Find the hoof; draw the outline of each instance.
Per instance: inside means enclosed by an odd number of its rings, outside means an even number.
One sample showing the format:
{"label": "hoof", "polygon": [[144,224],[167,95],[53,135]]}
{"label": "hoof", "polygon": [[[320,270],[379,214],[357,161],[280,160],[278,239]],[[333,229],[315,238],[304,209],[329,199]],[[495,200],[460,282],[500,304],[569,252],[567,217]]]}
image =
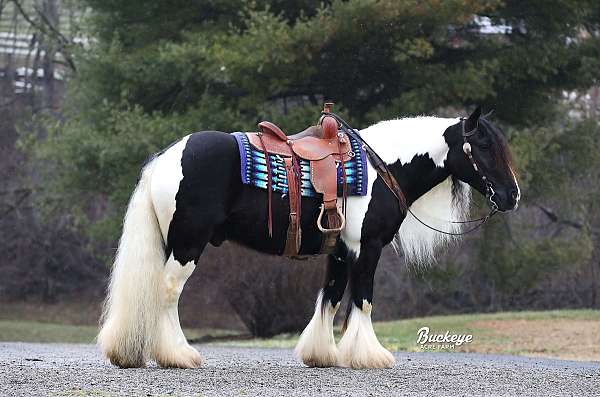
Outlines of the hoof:
{"label": "hoof", "polygon": [[146,366],[146,361],[141,354],[133,356],[128,356],[116,353],[117,352],[104,352],[105,357],[114,365],[120,368],[142,368]]}
{"label": "hoof", "polygon": [[316,367],[321,368],[332,367],[337,366],[338,358],[338,354],[337,347],[334,345],[327,347],[329,348],[319,350],[315,349],[302,348],[299,344],[295,351],[296,356],[308,367]]}
{"label": "hoof", "polygon": [[105,323],[102,328],[97,338],[99,347],[102,353],[112,364],[121,368],[140,368],[145,367],[147,359],[145,352],[147,348],[141,343],[135,341],[136,336],[126,332],[118,332],[123,331],[109,323]]}
{"label": "hoof", "polygon": [[340,353],[338,364],[343,367],[347,367],[356,369],[377,368],[389,368],[393,366],[395,362],[393,355],[381,345],[377,338],[373,329],[370,315],[372,306],[365,299],[361,308],[353,306],[349,319],[347,328],[342,338],[338,347]]}
{"label": "hoof", "polygon": [[347,352],[346,354],[340,354],[340,358],[338,365],[342,367],[346,367],[356,369],[381,368],[389,368],[393,367],[395,360],[392,354],[387,350],[381,346],[367,350],[360,351],[360,349],[357,351],[352,350]]}
{"label": "hoof", "polygon": [[203,362],[202,356],[200,354],[196,349],[188,345],[178,347],[171,352],[159,354],[155,359],[158,365],[165,368],[174,368],[191,369],[200,367]]}
{"label": "hoof", "polygon": [[339,306],[339,302],[334,308],[329,301],[325,309],[321,311],[322,298],[322,294],[320,294],[316,308],[313,317],[301,335],[295,350],[295,354],[303,363],[309,367],[332,367],[337,365],[338,357],[338,350],[336,346],[333,331],[333,318]]}

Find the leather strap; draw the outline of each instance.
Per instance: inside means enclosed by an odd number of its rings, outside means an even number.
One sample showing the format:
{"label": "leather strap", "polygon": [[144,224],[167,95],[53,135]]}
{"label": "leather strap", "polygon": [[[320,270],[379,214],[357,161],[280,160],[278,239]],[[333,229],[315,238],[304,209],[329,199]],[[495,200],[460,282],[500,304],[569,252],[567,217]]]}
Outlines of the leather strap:
{"label": "leather strap", "polygon": [[[327,219],[327,230],[322,231],[323,235],[321,253],[326,254],[334,253],[337,244],[338,238],[345,223],[345,214],[347,190],[345,163],[346,148],[350,148],[347,136],[342,133],[338,133],[338,123],[334,118],[328,115],[324,115],[321,120],[322,126],[331,125],[331,130],[334,130],[337,142],[337,159],[333,159],[336,166],[334,170],[335,178],[334,187],[335,185],[334,196],[331,198],[324,194],[324,207]],[[342,211],[339,212],[337,206],[337,184],[338,180],[337,171],[337,167],[341,167],[342,183]]]}
{"label": "leather strap", "polygon": [[[346,202],[347,194],[347,178],[345,166],[343,149],[342,144],[346,142],[343,141],[347,138],[342,134],[338,136],[338,145],[339,161],[339,165],[342,169],[342,213],[345,217]],[[336,183],[337,185],[337,179]],[[336,177],[337,178],[337,174]]]}
{"label": "leather strap", "polygon": [[322,254],[330,254],[334,253],[340,233],[341,221],[340,215],[338,213],[336,208],[326,210],[327,220],[327,228],[333,231],[326,230],[322,232],[322,242],[320,252]]}
{"label": "leather strap", "polygon": [[268,202],[268,227],[269,237],[272,237],[273,233],[272,232],[272,179],[270,159],[269,153],[267,147],[264,143],[263,138],[263,133],[258,133],[259,138],[262,146],[262,149],[265,155],[267,171],[267,180]]}
{"label": "leather strap", "polygon": [[301,236],[301,230],[300,226],[301,220],[301,201],[302,197],[301,193],[302,177],[302,170],[300,160],[296,155],[292,155],[293,163],[293,167],[294,173],[296,177],[296,184],[297,188],[296,190],[297,194],[296,207],[297,217],[299,226],[298,227],[299,232],[298,235],[298,252],[300,248]]}
{"label": "leather strap", "polygon": [[395,196],[398,200],[401,212],[406,213],[408,207],[407,206],[405,197],[397,181],[390,171],[386,164],[382,161],[380,157],[373,152],[368,146],[366,152],[372,166],[373,166],[377,173],[382,179],[386,185]]}
{"label": "leather strap", "polygon": [[297,172],[299,168],[298,159],[291,157],[284,158],[288,185],[289,209],[289,226],[288,226],[286,242],[283,255],[288,256],[296,256],[299,252],[301,241],[301,234],[300,221],[301,217],[300,210],[300,188],[299,181],[301,180],[301,176]]}
{"label": "leather strap", "polygon": [[361,136],[352,129],[347,122],[337,115],[326,109],[322,112],[322,115],[327,115],[332,117],[337,120],[342,130],[348,135],[362,143],[371,164],[376,170],[377,174],[381,176],[384,182],[390,190],[396,197],[402,213],[406,214],[408,209],[405,197],[401,189],[394,176],[392,175],[387,166],[380,157]]}

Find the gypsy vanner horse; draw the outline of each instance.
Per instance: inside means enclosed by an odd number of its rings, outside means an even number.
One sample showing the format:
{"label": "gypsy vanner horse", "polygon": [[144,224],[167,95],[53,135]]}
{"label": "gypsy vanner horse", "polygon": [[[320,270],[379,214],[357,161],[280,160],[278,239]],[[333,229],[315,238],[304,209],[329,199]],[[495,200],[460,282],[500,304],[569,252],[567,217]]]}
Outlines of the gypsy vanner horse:
{"label": "gypsy vanner horse", "polygon": [[[466,119],[422,117],[383,121],[360,131],[360,135],[379,155],[400,185],[410,211],[409,215],[369,162],[367,195],[347,197],[345,226],[333,255],[328,256],[326,279],[318,296],[314,315],[300,337],[295,353],[307,366],[322,367],[381,368],[393,366],[394,357],[378,342],[371,321],[374,276],[382,248],[391,243],[402,249],[408,261],[425,262],[433,260],[434,250],[459,234],[469,211],[471,187],[486,197],[493,210],[503,212],[517,209],[520,193],[507,144],[499,128],[483,116],[479,107]],[[209,131],[188,135],[154,156],[144,167],[127,209],[122,234],[113,268],[98,339],[103,354],[118,367],[143,367],[151,358],[164,367],[194,368],[202,364],[202,357],[187,341],[179,323],[178,300],[186,281],[195,268],[207,243],[218,246],[227,239],[266,253],[280,254],[283,250],[288,222],[288,198],[273,194],[272,209],[273,234],[269,237],[267,227],[266,190],[243,184],[240,178],[240,154],[234,137],[227,133]],[[300,254],[307,255],[318,253],[322,235],[315,225],[320,202],[316,197],[302,197],[302,219],[303,237]],[[333,336],[333,320],[348,283],[350,287],[351,302],[346,319],[347,327],[337,347]]]}

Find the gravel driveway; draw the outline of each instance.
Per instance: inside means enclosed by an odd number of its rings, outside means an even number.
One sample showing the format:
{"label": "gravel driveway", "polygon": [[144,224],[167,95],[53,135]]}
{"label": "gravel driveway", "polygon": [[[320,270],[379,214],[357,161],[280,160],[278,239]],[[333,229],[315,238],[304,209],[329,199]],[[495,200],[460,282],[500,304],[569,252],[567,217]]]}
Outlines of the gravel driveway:
{"label": "gravel driveway", "polygon": [[120,370],[103,361],[94,345],[82,345],[0,343],[0,396],[27,395],[81,396],[132,395],[261,396],[307,396],[322,395],[345,396],[440,395],[534,395],[545,396],[568,395],[600,395],[600,362],[581,362],[501,356],[454,353],[396,353],[397,363],[393,369],[381,370],[320,369],[306,368],[295,360],[290,349],[264,349],[200,346],[200,350],[207,361],[203,368],[192,371],[154,368]]}

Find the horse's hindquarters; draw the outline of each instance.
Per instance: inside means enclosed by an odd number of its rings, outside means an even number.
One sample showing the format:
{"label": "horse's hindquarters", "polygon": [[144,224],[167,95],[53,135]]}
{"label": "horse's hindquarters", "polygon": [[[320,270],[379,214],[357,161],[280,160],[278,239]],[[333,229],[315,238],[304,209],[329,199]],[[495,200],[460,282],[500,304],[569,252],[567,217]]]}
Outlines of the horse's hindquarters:
{"label": "horse's hindquarters", "polygon": [[156,159],[157,164],[152,184],[152,197],[161,229],[167,245],[167,254],[173,253],[174,257],[182,266],[191,261],[196,262],[208,242],[214,239],[226,222],[230,207],[241,186],[238,175],[234,171],[239,169],[239,154],[233,137],[221,132],[202,132],[189,135],[169,148]]}

